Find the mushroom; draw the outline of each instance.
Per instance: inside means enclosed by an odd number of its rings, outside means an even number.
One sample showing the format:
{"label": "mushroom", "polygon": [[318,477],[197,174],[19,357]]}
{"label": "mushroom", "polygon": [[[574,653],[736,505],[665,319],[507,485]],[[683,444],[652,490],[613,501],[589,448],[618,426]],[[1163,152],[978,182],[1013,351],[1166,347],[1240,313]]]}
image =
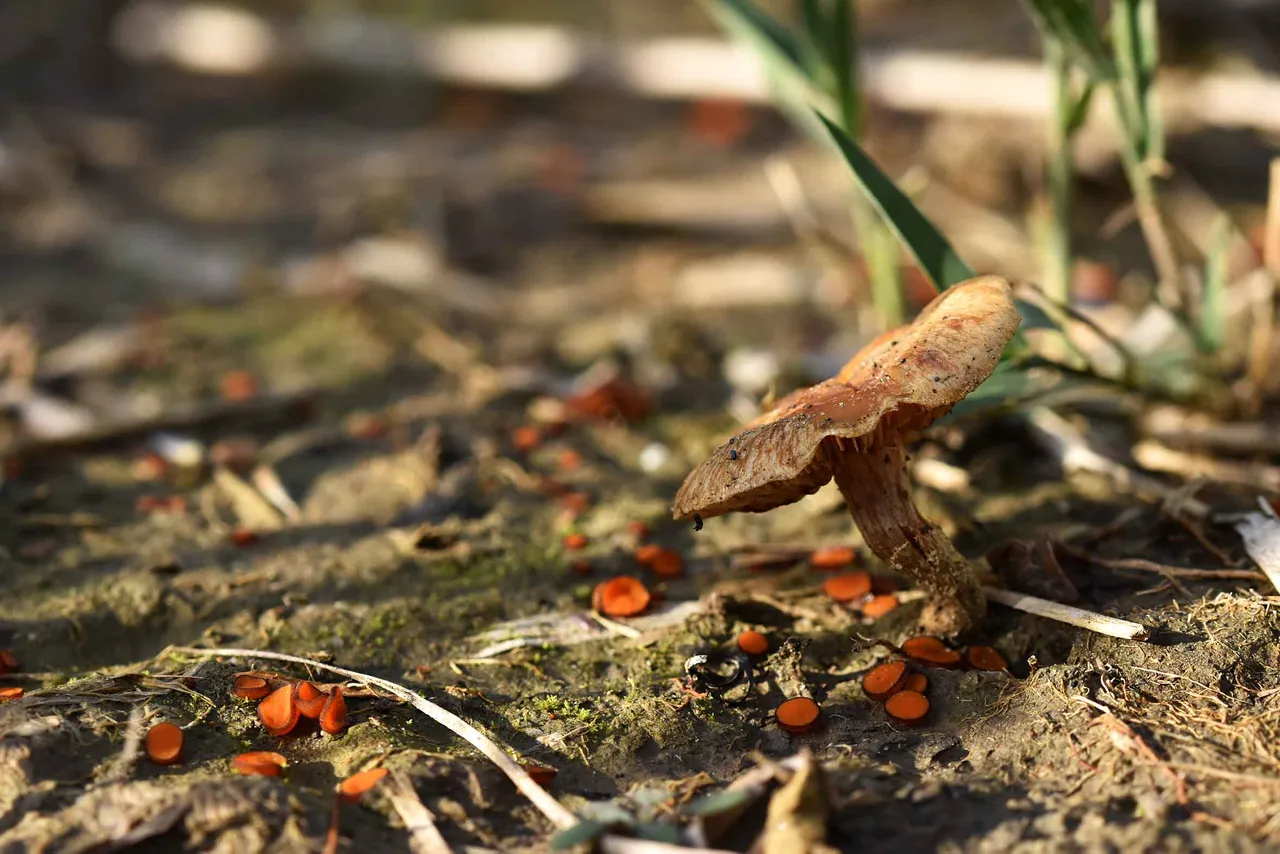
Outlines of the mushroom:
{"label": "mushroom", "polygon": [[906,467],[906,443],[989,377],[1021,322],[1007,280],[987,275],[966,281],[941,293],[908,325],[878,337],[856,354],[835,378],[792,393],[716,450],[686,478],[675,498],[673,518],[699,520],[731,512],[764,512],[810,495],[834,478],[870,551],[932,594],[921,619],[928,631],[950,635],[966,630],[983,616],[986,601],[970,564],[938,527],[921,516],[912,499]]}

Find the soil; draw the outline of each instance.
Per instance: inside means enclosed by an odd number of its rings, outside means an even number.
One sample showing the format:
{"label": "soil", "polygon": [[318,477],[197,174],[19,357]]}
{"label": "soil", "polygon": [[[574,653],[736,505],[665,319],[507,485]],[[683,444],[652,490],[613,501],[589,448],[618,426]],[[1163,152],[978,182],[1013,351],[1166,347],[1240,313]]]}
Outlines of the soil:
{"label": "soil", "polygon": [[[185,292],[181,274],[160,281],[76,254],[16,253],[3,316],[41,316],[48,344],[145,314],[146,356],[48,390],[82,400],[104,383],[116,396],[213,407],[209,419],[169,430],[207,443],[242,436],[279,451],[274,468],[301,513],[261,528],[253,544],[232,542],[247,510],[210,478],[139,480],[136,467],[147,433],[83,443],[28,443],[0,490],[0,642],[21,661],[25,698],[0,705],[0,852],[118,850],[317,851],[331,825],[336,781],[376,762],[406,773],[454,849],[544,850],[553,829],[487,760],[449,732],[389,698],[352,698],[352,727],[336,738],[309,729],[277,740],[229,690],[235,673],[270,663],[193,657],[170,646],[233,646],[315,656],[408,685],[480,727],[517,756],[558,769],[550,792],[585,815],[609,800],[633,814],[674,822],[679,805],[771,760],[811,750],[827,772],[828,844],[845,851],[1264,851],[1280,847],[1280,602],[1260,582],[1111,569],[1087,558],[1139,558],[1174,567],[1237,568],[1250,565],[1229,525],[1194,530],[1161,508],[1066,479],[1009,414],[952,422],[925,439],[923,451],[967,469],[971,487],[959,496],[918,488],[920,505],[975,559],[1003,542],[1051,537],[1072,547],[1057,553],[1082,605],[1157,628],[1147,644],[1100,637],[994,606],[977,636],[1011,661],[1011,673],[928,669],[931,713],[922,727],[901,728],[861,692],[860,675],[891,653],[865,640],[911,637],[919,603],[903,605],[869,626],[819,592],[823,573],[803,564],[750,571],[730,559],[759,545],[859,544],[846,516],[826,491],[767,515],[710,519],[701,533],[669,521],[670,501],[683,475],[734,426],[723,355],[746,345],[779,355],[785,385],[812,375],[815,353],[854,349],[847,308],[806,298],[693,310],[673,293],[673,274],[751,246],[822,276],[790,237],[601,224],[543,180],[523,152],[590,151],[586,168],[701,174],[729,156],[686,135],[680,110],[639,106],[611,137],[585,121],[556,137],[518,107],[495,127],[384,131],[285,121],[158,141],[146,167],[98,177],[88,197],[130,212],[179,217],[158,190],[240,156],[272,178],[247,189],[303,208],[259,220],[184,219],[193,241],[230,241],[269,258],[212,299]],[[274,263],[302,246],[317,253],[361,234],[421,227],[421,199],[443,200],[449,233],[435,246],[464,278],[442,274],[420,291],[347,282],[315,294],[288,292]],[[528,453],[514,448],[511,431],[600,359],[614,361],[652,396],[647,418],[575,424]],[[622,637],[585,620],[594,583],[623,572],[643,578],[667,608],[700,599],[695,616]],[[721,696],[696,690],[685,678],[690,655],[722,655],[745,628],[766,632],[775,652],[756,663],[756,685]],[[337,812],[349,851],[411,851],[408,833],[383,790]],[[181,765],[160,767],[126,749],[131,731],[164,718],[181,724],[188,738]],[[340,237],[322,236],[319,200],[296,201],[323,166],[327,181],[357,185]],[[633,521],[685,557],[684,577],[660,580],[634,562]],[[772,709],[799,692],[822,703],[822,727],[801,736],[779,730]],[[730,162],[752,164],[767,152],[800,145],[763,113]],[[231,757],[257,749],[283,752],[290,765],[280,780],[234,776]],[[252,407],[219,402],[220,379],[231,369],[252,370],[262,391]],[[557,491],[584,490],[591,506],[568,521]],[[186,500],[175,512],[144,512],[138,499],[174,494]],[[379,186],[375,164],[350,161],[358,149],[385,154],[392,171]],[[1244,496],[1204,493],[1218,510],[1246,507]],[[485,647],[518,635],[531,644],[479,658]],[[352,430],[352,416],[376,416],[382,432]],[[737,830],[747,838],[765,818],[762,805]],[[567,531],[587,534],[584,551],[563,548]],[[565,469],[563,451],[580,454],[581,466]],[[863,549],[862,566],[886,574]]]}

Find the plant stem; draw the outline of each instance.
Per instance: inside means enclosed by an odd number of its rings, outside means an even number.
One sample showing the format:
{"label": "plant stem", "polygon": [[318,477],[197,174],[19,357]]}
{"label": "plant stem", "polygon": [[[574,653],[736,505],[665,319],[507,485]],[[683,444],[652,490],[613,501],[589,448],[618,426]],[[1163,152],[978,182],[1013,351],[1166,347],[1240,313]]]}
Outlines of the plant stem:
{"label": "plant stem", "polygon": [[[899,272],[899,256],[897,240],[875,210],[860,195],[853,203],[852,218],[871,287],[872,300],[882,329],[887,330],[902,324],[906,316]],[[830,53],[834,74],[834,90],[830,93],[837,105],[839,124],[848,136],[861,144],[865,137],[865,117],[860,87],[858,25],[854,0],[833,0],[831,11]],[[810,39],[822,38],[822,34],[810,32]]]}
{"label": "plant stem", "polygon": [[871,287],[872,300],[882,329],[889,330],[902,324],[905,319],[905,304],[899,275],[898,250],[896,238],[864,200],[858,199],[853,204],[853,216],[859,244],[862,253]]}
{"label": "plant stem", "polygon": [[1071,85],[1071,66],[1062,42],[1052,36],[1047,36],[1044,41],[1046,64],[1051,80],[1052,111],[1049,160],[1047,165],[1046,186],[1050,203],[1050,214],[1045,243],[1045,290],[1051,298],[1062,304],[1070,303],[1072,250],[1071,223],[1073,159],[1071,119],[1074,103]]}

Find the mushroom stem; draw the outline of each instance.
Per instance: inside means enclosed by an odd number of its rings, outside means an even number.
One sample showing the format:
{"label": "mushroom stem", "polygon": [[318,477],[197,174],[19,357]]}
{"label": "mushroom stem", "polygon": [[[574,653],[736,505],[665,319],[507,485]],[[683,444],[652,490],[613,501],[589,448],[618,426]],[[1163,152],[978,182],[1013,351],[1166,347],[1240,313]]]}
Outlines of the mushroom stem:
{"label": "mushroom stem", "polygon": [[927,630],[948,635],[962,632],[978,622],[985,612],[985,599],[971,566],[942,530],[921,516],[912,499],[904,449],[901,444],[889,444],[859,453],[849,452],[831,454],[834,478],[869,549],[882,560],[933,595],[921,618]]}

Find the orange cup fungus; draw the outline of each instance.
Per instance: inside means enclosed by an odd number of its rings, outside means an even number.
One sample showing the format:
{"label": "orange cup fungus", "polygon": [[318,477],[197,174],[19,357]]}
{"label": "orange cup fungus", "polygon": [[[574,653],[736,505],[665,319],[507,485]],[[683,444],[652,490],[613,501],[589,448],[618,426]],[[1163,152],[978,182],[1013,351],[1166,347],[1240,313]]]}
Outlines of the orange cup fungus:
{"label": "orange cup fungus", "polygon": [[312,683],[308,681],[303,681],[295,684],[294,702],[301,716],[311,719],[318,719],[327,700],[329,695],[319,689]]}
{"label": "orange cup fungus", "polygon": [[586,535],[581,533],[572,533],[563,537],[562,544],[563,548],[570,551],[578,551],[584,549],[588,543],[588,539]]}
{"label": "orange cup fungus", "polygon": [[926,675],[922,673],[910,673],[902,686],[903,690],[908,690],[923,694],[927,691],[929,683]]}
{"label": "orange cup fungus", "polygon": [[861,606],[864,617],[874,620],[884,616],[897,608],[899,604],[897,597],[891,594],[875,595]]}
{"label": "orange cup fungus", "polygon": [[171,765],[180,761],[184,740],[184,732],[173,723],[163,722],[152,727],[148,732],[145,739],[146,752],[149,758],[158,765]]}
{"label": "orange cup fungus", "polygon": [[890,696],[885,703],[885,710],[887,715],[898,724],[906,726],[913,726],[922,723],[928,713],[930,706],[928,699],[921,693],[911,690],[901,690]]}
{"label": "orange cup fungus", "polygon": [[664,550],[661,546],[654,544],[646,544],[636,548],[634,555],[636,562],[643,566],[650,566]]}
{"label": "orange cup fungus", "polygon": [[0,689],[0,702],[5,702],[20,699],[24,696],[24,688],[16,686],[4,687]]}
{"label": "orange cup fungus", "polygon": [[347,777],[338,785],[338,792],[343,801],[350,803],[354,802],[380,782],[388,773],[387,769],[379,767],[366,770]]}
{"label": "orange cup fungus", "polygon": [[287,763],[285,757],[278,753],[270,751],[254,751],[241,754],[235,757],[232,762],[234,770],[241,775],[278,777]]}
{"label": "orange cup fungus", "polygon": [[600,583],[594,590],[592,597],[592,606],[598,612],[609,617],[632,617],[643,613],[649,606],[651,599],[651,593],[640,580],[631,576],[618,576]]}
{"label": "orange cup fungus", "polygon": [[904,684],[910,675],[907,664],[899,660],[881,663],[874,667],[865,674],[862,681],[863,690],[867,697],[876,701],[884,701],[903,688]]}
{"label": "orange cup fungus", "polygon": [[830,577],[824,581],[822,587],[824,592],[834,600],[844,603],[855,601],[869,594],[871,590],[871,579],[869,573],[863,572],[854,572]]}
{"label": "orange cup fungus", "polygon": [[543,438],[540,430],[534,426],[525,425],[515,428],[511,435],[512,444],[519,452],[526,453],[535,449],[541,444]]}
{"label": "orange cup fungus", "polygon": [[257,395],[258,389],[257,381],[253,374],[245,370],[232,370],[223,375],[220,382],[220,391],[223,398],[229,401],[243,401],[251,399]]}
{"label": "orange cup fungus", "polygon": [[768,652],[769,644],[767,636],[758,631],[749,629],[742,632],[737,639],[737,645],[744,653],[754,656],[762,655]]}
{"label": "orange cup fungus", "polygon": [[6,675],[20,671],[20,663],[13,653],[7,649],[0,649],[0,675]]}
{"label": "orange cup fungus", "polygon": [[348,716],[346,702],[340,686],[335,686],[328,696],[319,717],[319,724],[322,731],[331,735],[338,735],[348,726]]}
{"label": "orange cup fungus", "polygon": [[661,549],[653,558],[649,565],[654,574],[662,578],[674,578],[682,575],[684,564],[682,556],[676,551],[669,549]]}
{"label": "orange cup fungus", "polygon": [[282,736],[288,734],[296,725],[300,717],[300,711],[295,701],[294,686],[284,685],[274,690],[263,699],[258,707],[258,716],[265,729],[273,736]]}
{"label": "orange cup fungus", "polygon": [[1008,664],[1004,657],[994,647],[979,645],[969,646],[964,655],[964,662],[970,669],[988,671],[1007,671]]}
{"label": "orange cup fungus", "polygon": [[819,704],[811,698],[805,697],[795,697],[785,701],[778,706],[775,711],[775,718],[779,726],[786,731],[795,734],[801,734],[809,732],[816,728],[818,724],[821,710]]}
{"label": "orange cup fungus", "polygon": [[538,785],[545,787],[551,784],[557,776],[557,769],[552,767],[539,764],[529,763],[520,763],[520,767],[522,767]]}
{"label": "orange cup fungus", "polygon": [[856,552],[851,547],[837,546],[826,546],[814,550],[811,554],[809,560],[811,567],[827,570],[838,569],[856,562]]}
{"label": "orange cup fungus", "polygon": [[259,700],[267,696],[272,691],[268,682],[264,677],[246,674],[236,676],[231,692],[238,698],[253,700]]}
{"label": "orange cup fungus", "polygon": [[959,653],[948,647],[940,639],[930,636],[919,636],[907,640],[902,647],[902,651],[910,658],[919,662],[938,667],[953,668],[959,665],[961,661],[961,657]]}

